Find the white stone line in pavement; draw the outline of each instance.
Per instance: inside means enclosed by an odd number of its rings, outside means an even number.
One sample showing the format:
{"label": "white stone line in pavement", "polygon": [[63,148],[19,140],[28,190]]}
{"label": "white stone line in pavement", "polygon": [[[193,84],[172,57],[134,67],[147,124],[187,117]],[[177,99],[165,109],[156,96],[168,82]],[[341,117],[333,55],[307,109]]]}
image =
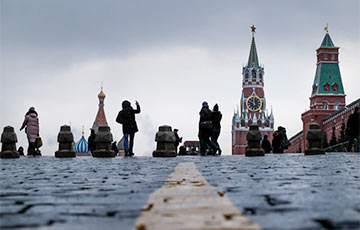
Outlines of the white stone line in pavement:
{"label": "white stone line in pavement", "polygon": [[135,230],[229,230],[257,230],[261,229],[258,225],[242,215],[238,209],[233,205],[227,195],[222,192],[218,192],[209,184],[196,167],[194,163],[189,162],[179,163],[172,174],[171,173],[161,188],[150,194],[148,202],[144,208],[141,215],[136,221],[135,226]]}

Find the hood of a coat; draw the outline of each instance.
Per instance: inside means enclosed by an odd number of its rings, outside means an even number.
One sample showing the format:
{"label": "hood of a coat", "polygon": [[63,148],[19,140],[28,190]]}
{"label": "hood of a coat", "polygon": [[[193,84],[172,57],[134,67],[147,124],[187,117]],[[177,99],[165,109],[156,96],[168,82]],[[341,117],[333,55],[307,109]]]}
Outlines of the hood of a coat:
{"label": "hood of a coat", "polygon": [[124,109],[132,107],[131,106],[130,102],[126,100],[122,102],[122,108]]}
{"label": "hood of a coat", "polygon": [[29,115],[26,115],[32,118],[36,118],[38,116],[34,113],[30,113]]}

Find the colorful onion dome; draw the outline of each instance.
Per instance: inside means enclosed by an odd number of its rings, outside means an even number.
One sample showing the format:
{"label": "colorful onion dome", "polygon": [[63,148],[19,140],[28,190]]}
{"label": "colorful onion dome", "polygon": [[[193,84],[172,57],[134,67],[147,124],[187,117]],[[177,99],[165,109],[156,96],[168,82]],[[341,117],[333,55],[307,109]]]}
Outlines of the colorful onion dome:
{"label": "colorful onion dome", "polygon": [[83,134],[81,138],[76,144],[75,142],[74,148],[75,152],[82,153],[87,153],[88,151],[88,143],[85,139]]}

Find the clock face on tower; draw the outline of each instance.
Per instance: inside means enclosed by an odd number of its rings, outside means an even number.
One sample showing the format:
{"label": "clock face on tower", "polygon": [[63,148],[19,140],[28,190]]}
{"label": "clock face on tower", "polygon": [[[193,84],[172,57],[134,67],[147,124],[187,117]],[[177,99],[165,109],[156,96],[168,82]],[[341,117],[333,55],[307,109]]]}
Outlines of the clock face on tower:
{"label": "clock face on tower", "polygon": [[246,101],[246,106],[250,112],[251,111],[254,112],[260,110],[261,106],[262,106],[262,102],[260,98],[257,96],[252,95],[252,96],[249,97]]}

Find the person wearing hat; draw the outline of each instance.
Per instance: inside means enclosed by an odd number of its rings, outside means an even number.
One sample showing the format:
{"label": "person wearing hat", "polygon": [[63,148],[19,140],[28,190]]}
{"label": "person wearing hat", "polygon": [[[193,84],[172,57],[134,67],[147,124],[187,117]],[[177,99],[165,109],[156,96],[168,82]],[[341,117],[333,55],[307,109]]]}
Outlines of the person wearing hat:
{"label": "person wearing hat", "polygon": [[182,136],[181,139],[178,134],[178,129],[174,129],[173,134],[174,132],[175,138],[176,139],[174,144],[175,146],[175,152],[178,153],[177,148],[180,142],[181,144],[182,140]]}
{"label": "person wearing hat", "polygon": [[202,104],[202,108],[200,112],[199,131],[198,135],[200,142],[200,151],[201,155],[206,155],[207,150],[208,146],[212,149],[214,154],[218,149],[218,148],[210,139],[211,136],[213,132],[212,112],[210,110],[207,102],[205,100]]}
{"label": "person wearing hat", "polygon": [[32,156],[36,155],[35,144],[36,138],[39,137],[39,121],[37,112],[36,112],[34,107],[30,107],[27,113],[26,113],[24,121],[20,129],[20,131],[25,128],[25,132],[27,135],[27,137],[29,144],[27,152],[28,152],[28,155]]}

